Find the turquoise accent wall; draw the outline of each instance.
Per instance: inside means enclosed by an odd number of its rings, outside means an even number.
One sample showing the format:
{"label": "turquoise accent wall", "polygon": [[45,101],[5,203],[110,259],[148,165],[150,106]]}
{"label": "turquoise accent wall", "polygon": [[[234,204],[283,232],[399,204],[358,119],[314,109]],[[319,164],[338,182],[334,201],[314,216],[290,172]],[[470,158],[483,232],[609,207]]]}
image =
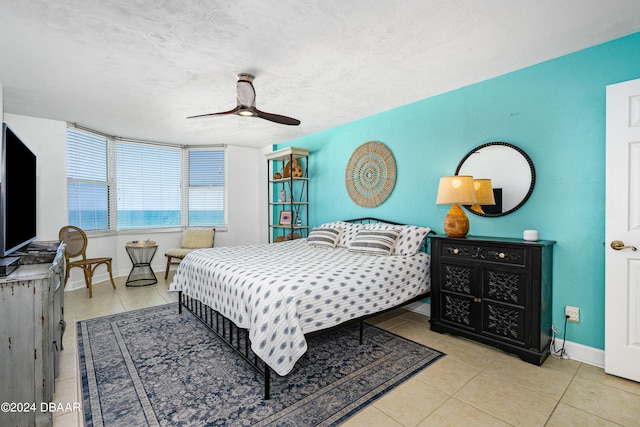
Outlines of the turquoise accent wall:
{"label": "turquoise accent wall", "polygon": [[[310,149],[310,222],[312,226],[332,220],[371,216],[432,227],[439,234],[443,234],[443,221],[449,207],[435,205],[438,181],[441,176],[452,175],[462,157],[475,146],[492,141],[505,141],[520,147],[531,157],[537,172],[536,186],[529,201],[518,211],[500,218],[485,218],[470,214],[470,234],[486,236],[521,237],[523,229],[538,229],[541,239],[554,240],[553,324],[563,330],[565,305],[580,306],[581,322],[567,326],[567,340],[600,349],[604,348],[605,131],[605,86],[640,77],[640,33],[632,35],[498,77],[282,144],[277,147],[292,145]],[[371,140],[383,142],[393,152],[398,168],[396,185],[391,195],[381,206],[371,209],[361,208],[351,201],[345,189],[344,174],[351,153],[361,144]]]}

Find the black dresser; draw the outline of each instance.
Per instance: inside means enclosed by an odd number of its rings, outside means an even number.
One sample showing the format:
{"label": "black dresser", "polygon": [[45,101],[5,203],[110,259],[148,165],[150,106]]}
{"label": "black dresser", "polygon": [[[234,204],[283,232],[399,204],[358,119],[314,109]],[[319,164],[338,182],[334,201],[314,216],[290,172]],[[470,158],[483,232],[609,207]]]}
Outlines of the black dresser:
{"label": "black dresser", "polygon": [[459,335],[518,355],[523,360],[540,366],[549,354],[552,320],[552,266],[554,241],[543,241],[529,242],[519,239],[480,237],[451,238],[444,236],[431,236],[431,330]]}

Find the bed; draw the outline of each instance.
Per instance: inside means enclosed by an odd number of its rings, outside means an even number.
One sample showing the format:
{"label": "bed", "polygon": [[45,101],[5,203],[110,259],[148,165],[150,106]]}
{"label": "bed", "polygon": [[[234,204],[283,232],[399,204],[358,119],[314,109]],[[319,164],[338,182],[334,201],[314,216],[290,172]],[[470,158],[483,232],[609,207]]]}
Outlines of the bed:
{"label": "bed", "polygon": [[281,243],[213,248],[196,250],[183,259],[173,277],[169,290],[179,292],[179,312],[184,307],[195,315],[265,377],[265,400],[270,397],[270,376],[272,370],[284,377],[307,350],[305,335],[331,328],[346,322],[360,320],[362,341],[362,319],[425,298],[430,291],[429,258],[426,252],[426,237],[430,228],[403,225],[371,218],[327,223],[313,229],[307,238],[286,241]]}

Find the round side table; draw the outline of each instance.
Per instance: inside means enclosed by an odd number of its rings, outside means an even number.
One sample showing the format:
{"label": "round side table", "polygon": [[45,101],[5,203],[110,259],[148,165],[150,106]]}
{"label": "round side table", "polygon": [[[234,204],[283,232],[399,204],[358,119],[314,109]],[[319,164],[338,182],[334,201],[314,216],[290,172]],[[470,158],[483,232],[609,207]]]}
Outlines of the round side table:
{"label": "round side table", "polygon": [[133,265],[126,282],[126,286],[145,286],[157,283],[157,279],[151,267],[151,262],[157,250],[157,245],[155,241],[145,240],[143,241],[131,241],[126,243],[125,248]]}

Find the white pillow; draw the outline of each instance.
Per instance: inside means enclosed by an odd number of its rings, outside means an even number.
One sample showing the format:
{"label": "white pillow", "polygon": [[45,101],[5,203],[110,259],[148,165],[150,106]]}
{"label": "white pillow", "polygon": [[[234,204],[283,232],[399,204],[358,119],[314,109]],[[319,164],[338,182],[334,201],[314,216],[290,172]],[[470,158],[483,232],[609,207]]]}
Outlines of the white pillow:
{"label": "white pillow", "polygon": [[373,230],[363,229],[358,232],[348,248],[350,252],[372,255],[379,255],[386,256],[392,254],[401,230]]}
{"label": "white pillow", "polygon": [[370,223],[365,225],[365,228],[371,230],[402,230],[403,225],[398,225],[383,223]]}
{"label": "white pillow", "polygon": [[422,227],[411,225],[403,226],[396,246],[394,252],[395,255],[405,255],[412,256],[420,252],[423,241],[431,229],[427,227]]}
{"label": "white pillow", "polygon": [[341,233],[341,229],[323,228],[314,228],[309,234],[307,238],[307,242],[310,246],[328,248],[335,248],[340,238]]}

